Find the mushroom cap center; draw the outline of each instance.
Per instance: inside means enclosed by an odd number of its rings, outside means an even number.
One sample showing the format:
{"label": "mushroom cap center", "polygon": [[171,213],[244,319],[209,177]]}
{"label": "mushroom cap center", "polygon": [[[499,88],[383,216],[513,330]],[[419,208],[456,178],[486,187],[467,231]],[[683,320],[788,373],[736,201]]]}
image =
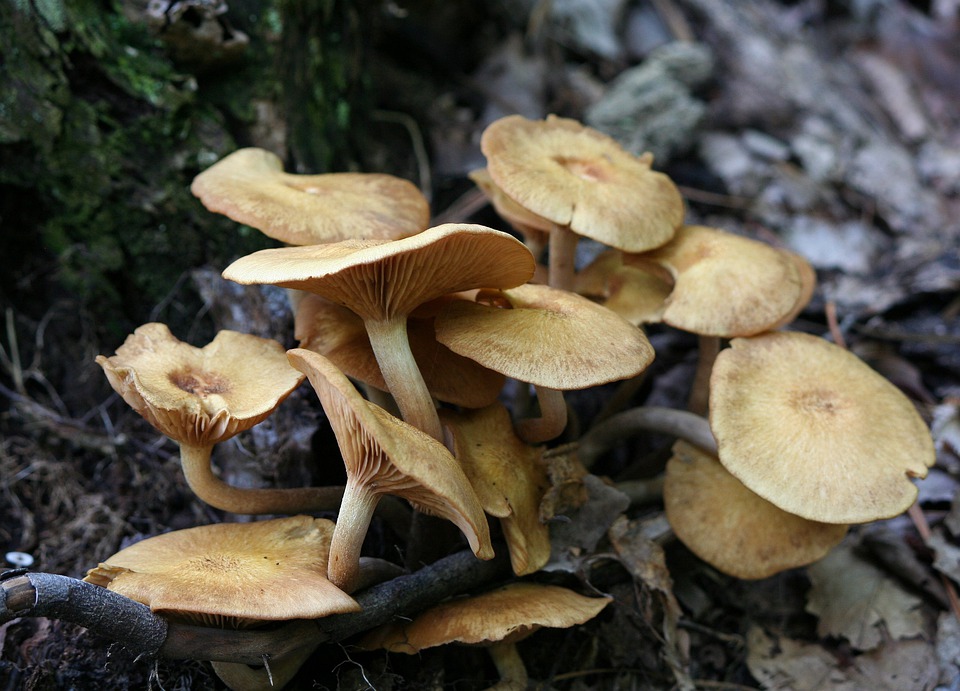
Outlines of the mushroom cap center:
{"label": "mushroom cap center", "polygon": [[218,373],[190,368],[186,368],[169,373],[169,381],[182,391],[202,397],[210,395],[227,393],[230,389],[229,380]]}

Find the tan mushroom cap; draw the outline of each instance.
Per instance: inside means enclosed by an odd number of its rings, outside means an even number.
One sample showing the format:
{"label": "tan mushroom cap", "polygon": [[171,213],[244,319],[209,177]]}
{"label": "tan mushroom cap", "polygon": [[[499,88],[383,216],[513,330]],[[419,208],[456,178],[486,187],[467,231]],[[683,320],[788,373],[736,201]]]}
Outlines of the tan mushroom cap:
{"label": "tan mushroom cap", "polygon": [[122,550],[89,572],[84,580],[102,586],[149,606],[152,610],[214,625],[247,625],[259,621],[319,618],[330,614],[360,611],[360,607],[351,597],[334,586],[325,576],[333,522],[302,515],[259,522],[215,524],[170,532],[140,541]]}
{"label": "tan mushroom cap", "polygon": [[684,207],[679,191],[668,176],[651,170],[652,156],[637,157],[625,151],[615,140],[574,120],[550,116],[545,120],[529,120],[517,114],[496,121],[487,127],[481,138],[481,148],[487,159],[487,169],[492,180],[503,192],[529,211],[584,236],[626,251],[639,252],[657,247],[668,241],[683,221]]}
{"label": "tan mushroom cap", "polygon": [[220,331],[208,345],[198,348],[178,340],[164,323],[149,323],[136,329],[110,358],[100,355],[95,360],[103,369],[112,387],[139,413],[159,431],[178,442],[196,446],[211,446],[250,428],[265,419],[303,381],[303,376],[289,365],[283,347],[275,341],[232,331]]}
{"label": "tan mushroom cap", "polygon": [[598,615],[612,600],[607,597],[586,597],[564,587],[535,583],[515,582],[483,594],[449,600],[416,616],[412,622],[396,622],[377,629],[361,640],[360,647],[366,649],[383,648],[391,652],[413,654],[424,649],[456,642],[475,645],[481,645],[503,640],[518,641],[541,627],[565,628],[583,624]]}
{"label": "tan mushroom cap", "polygon": [[484,366],[524,382],[559,390],[581,389],[635,376],[646,368],[654,358],[653,348],[640,330],[615,313],[579,295],[541,285],[528,284],[502,292],[512,305],[510,310],[464,302],[450,303],[438,317],[435,326],[438,340],[455,352],[480,362]]}
{"label": "tan mushroom cap", "polygon": [[294,349],[287,352],[291,364],[305,373],[318,395],[336,435],[348,476],[348,487],[363,487],[365,492],[375,494],[391,494],[404,498],[420,510],[449,520],[459,527],[477,556],[486,560],[493,556],[488,527],[482,507],[461,466],[443,444],[363,398],[342,372],[323,356],[305,349]]}
{"label": "tan mushroom cap", "polygon": [[482,287],[505,288],[522,284],[534,274],[534,260],[528,249],[512,235],[476,224],[445,224],[425,230],[414,236],[390,242],[349,240],[325,245],[261,250],[237,260],[223,272],[224,277],[242,284],[272,284],[319,294],[352,310],[365,319],[384,319],[409,313],[422,303],[450,293]]}
{"label": "tan mushroom cap", "polygon": [[722,572],[741,579],[765,578],[784,570],[809,564],[825,556],[847,534],[847,526],[811,521],[784,511],[750,491],[724,468],[715,457],[686,442],[678,441],[673,448],[673,455],[667,464],[663,492],[666,516],[677,537],[696,555]]}
{"label": "tan mushroom cap", "polygon": [[[318,295],[307,294],[301,302],[296,313],[295,336],[300,342],[301,347],[324,355],[349,377],[383,391],[388,390],[363,322],[356,314]],[[406,325],[412,351],[429,390],[433,396],[442,401],[469,408],[480,408],[495,402],[505,381],[504,375],[485,368],[474,361],[454,353],[436,340],[432,318],[411,318]]]}
{"label": "tan mushroom cap", "polygon": [[737,338],[717,356],[710,382],[710,421],[723,465],[751,490],[782,509],[814,521],[844,524],[861,523],[894,516],[908,509],[919,493],[911,478],[923,478],[936,459],[930,431],[909,399],[897,388],[848,351],[815,336],[793,332],[773,332],[750,338]]}
{"label": "tan mushroom cap", "polygon": [[764,243],[717,229],[703,226],[683,226],[668,245],[642,255],[624,256],[624,263],[651,268],[659,266],[674,280],[674,287],[666,301],[663,322],[680,329],[701,335],[727,337],[749,336],[777,327],[796,309],[805,290],[794,257]]}
{"label": "tan mushroom cap", "polygon": [[548,526],[540,520],[540,504],[548,485],[546,470],[540,462],[544,447],[527,445],[514,433],[510,414],[503,405],[497,403],[484,408],[458,414],[442,410],[441,417],[451,435],[454,455],[461,464],[487,513],[499,518],[510,553],[512,568],[517,575],[525,575],[540,570],[549,560],[551,547]]}
{"label": "tan mushroom cap", "polygon": [[576,275],[573,288],[579,294],[595,300],[636,326],[662,322],[667,298],[672,290],[672,281],[668,282],[656,273],[623,263],[623,254],[618,250],[609,250],[599,254],[594,260]]}
{"label": "tan mushroom cap", "polygon": [[316,175],[301,175],[284,173],[280,159],[273,153],[258,148],[244,148],[226,156],[194,179],[190,189],[210,211],[223,214],[235,221],[254,227],[270,237],[294,245],[307,245],[344,240],[349,238],[396,239],[417,233],[427,227],[430,215],[429,204],[417,187],[408,181],[385,174],[335,173]]}
{"label": "tan mushroom cap", "polygon": [[504,193],[493,181],[487,169],[483,168],[470,172],[468,176],[484,193],[500,217],[505,220],[528,240],[541,247],[546,245],[548,235],[555,224],[550,221],[529,211]]}

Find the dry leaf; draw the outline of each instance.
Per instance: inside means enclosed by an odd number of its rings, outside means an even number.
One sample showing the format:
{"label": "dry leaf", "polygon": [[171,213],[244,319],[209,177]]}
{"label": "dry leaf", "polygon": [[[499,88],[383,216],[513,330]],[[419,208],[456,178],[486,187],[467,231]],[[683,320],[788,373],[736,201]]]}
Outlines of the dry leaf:
{"label": "dry leaf", "polygon": [[839,636],[847,639],[855,649],[868,650],[878,647],[885,636],[894,639],[902,639],[922,635],[925,631],[920,599],[906,592],[885,573],[856,555],[848,545],[841,545],[820,561],[807,568],[813,586],[808,594],[807,611],[819,617],[818,634],[822,636]]}
{"label": "dry leaf", "polygon": [[932,689],[936,685],[939,673],[936,656],[932,644],[922,640],[890,641],[875,650],[842,662],[820,645],[772,636],[755,626],[747,633],[748,649],[747,664],[751,672],[765,689],[799,691],[895,691]]}

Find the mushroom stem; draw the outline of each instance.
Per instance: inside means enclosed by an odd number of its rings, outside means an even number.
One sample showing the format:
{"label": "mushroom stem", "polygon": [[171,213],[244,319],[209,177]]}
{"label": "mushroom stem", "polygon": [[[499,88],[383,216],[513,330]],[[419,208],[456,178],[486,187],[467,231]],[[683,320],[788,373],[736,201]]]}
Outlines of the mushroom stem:
{"label": "mushroom stem", "polygon": [[442,442],[443,435],[435,405],[412,353],[407,334],[407,317],[402,315],[383,320],[366,320],[366,326],[369,339],[385,381],[399,408],[405,421]]}
{"label": "mushroom stem", "polygon": [[486,691],[522,691],[527,688],[528,674],[524,663],[518,652],[515,642],[508,640],[494,642],[489,646],[488,650],[500,676],[500,681]]}
{"label": "mushroom stem", "polygon": [[641,431],[657,432],[681,438],[711,454],[717,455],[717,446],[707,419],[701,416],[687,411],[663,407],[648,406],[632,408],[612,416],[592,428],[579,440],[578,457],[583,466],[589,469],[597,459],[617,443]]}
{"label": "mushroom stem", "polygon": [[567,408],[562,391],[542,386],[535,386],[540,410],[540,417],[523,419],[516,423],[517,435],[527,443],[540,443],[553,439],[562,433],[567,423]]}
{"label": "mushroom stem", "polygon": [[579,236],[567,227],[555,224],[549,234],[549,287],[572,291],[574,282],[576,249]]}
{"label": "mushroom stem", "polygon": [[698,340],[698,355],[696,371],[688,400],[688,410],[699,415],[706,415],[708,409],[710,376],[716,358],[720,351],[721,339],[717,336],[699,335]]}
{"label": "mushroom stem", "polygon": [[198,498],[217,509],[233,513],[254,515],[271,514],[293,514],[336,509],[343,494],[343,487],[269,488],[240,488],[229,485],[214,474],[211,465],[212,446],[196,446],[180,443],[181,465],[189,487]]}
{"label": "mushroom stem", "polygon": [[364,539],[368,530],[373,514],[379,500],[379,495],[371,491],[351,477],[346,485],[340,510],[332,537],[328,562],[328,579],[343,591],[349,593],[354,589],[358,581],[360,570],[360,555]]}

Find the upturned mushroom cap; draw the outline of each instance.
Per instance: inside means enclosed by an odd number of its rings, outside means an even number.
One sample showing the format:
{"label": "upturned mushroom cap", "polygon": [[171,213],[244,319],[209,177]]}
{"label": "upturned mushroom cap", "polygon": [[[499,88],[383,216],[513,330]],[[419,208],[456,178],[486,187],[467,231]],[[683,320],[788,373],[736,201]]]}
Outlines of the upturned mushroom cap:
{"label": "upturned mushroom cap", "polygon": [[[300,342],[301,347],[324,355],[349,377],[383,391],[388,389],[362,320],[353,312],[318,295],[307,294],[297,309],[295,324],[295,336]],[[407,324],[407,332],[414,357],[431,394],[439,400],[468,408],[480,408],[495,402],[505,380],[504,375],[485,368],[474,361],[454,353],[436,340],[433,324],[435,319],[431,318],[411,318]]]}
{"label": "upturned mushroom cap", "polygon": [[645,369],[654,359],[653,348],[640,330],[613,312],[579,295],[541,285],[529,284],[502,291],[513,309],[503,309],[465,302],[450,303],[440,314],[435,325],[438,340],[455,352],[475,360],[486,367],[521,381],[558,390],[581,389],[635,376]]}
{"label": "upturned mushroom cap", "polygon": [[361,641],[360,647],[366,649],[383,648],[391,652],[413,654],[424,649],[451,643],[481,645],[503,640],[518,641],[541,627],[566,628],[585,623],[599,614],[612,600],[607,597],[586,597],[566,588],[536,583],[515,582],[483,594],[452,599],[423,612],[412,621],[391,623],[372,632]]}
{"label": "upturned mushroom cap", "polygon": [[338,241],[350,238],[396,239],[418,233],[428,226],[430,213],[428,201],[411,182],[385,174],[335,173],[316,175],[301,175],[284,173],[280,159],[273,153],[258,148],[244,148],[226,156],[194,179],[190,189],[210,211],[223,214],[235,221],[254,227],[270,237],[294,245],[307,245]]}
{"label": "upturned mushroom cap", "polygon": [[164,323],[150,323],[137,328],[112,357],[98,356],[95,360],[103,369],[111,385],[129,405],[161,432],[176,441],[194,446],[212,446],[252,427],[266,418],[303,381],[303,376],[288,364],[283,347],[275,341],[232,331],[220,331],[211,342],[201,349],[179,341]]}
{"label": "upturned mushroom cap", "polygon": [[546,470],[540,462],[544,447],[527,445],[514,432],[509,412],[503,405],[496,403],[485,408],[457,414],[450,411],[442,411],[441,419],[451,434],[453,454],[461,464],[487,513],[499,518],[510,553],[512,568],[517,575],[525,575],[540,570],[549,560],[551,547],[548,526],[540,520],[540,504],[548,485]]}
{"label": "upturned mushroom cap", "polygon": [[294,349],[287,352],[292,365],[306,374],[316,392],[335,432],[348,475],[348,484],[362,485],[371,494],[391,494],[404,498],[420,510],[449,520],[459,527],[477,556],[486,560],[493,556],[488,527],[482,506],[460,465],[443,444],[363,398],[342,372],[323,356],[305,349]]}
{"label": "upturned mushroom cap", "polygon": [[365,319],[386,319],[396,315],[408,314],[421,304],[446,294],[480,287],[507,288],[522,284],[534,274],[534,260],[528,249],[509,234],[476,224],[444,224],[424,231],[414,236],[390,242],[350,240],[323,245],[262,250],[238,259],[223,272],[225,278],[244,284],[272,284],[319,294],[352,310]]}
{"label": "upturned mushroom cap", "polygon": [[258,621],[318,618],[332,614],[359,611],[360,607],[351,597],[334,586],[325,576],[333,522],[306,516],[296,516],[251,523],[215,524],[171,532],[143,540],[122,550],[89,572],[84,580],[102,586],[150,606],[152,610],[214,625],[248,625]]}
{"label": "upturned mushroom cap", "polygon": [[781,571],[809,564],[825,556],[847,534],[847,526],[811,521],[782,510],[749,490],[723,467],[716,458],[685,442],[677,441],[673,448],[673,455],[667,464],[663,492],[666,516],[678,538],[700,558],[726,574],[743,579],[765,578]]}
{"label": "upturned mushroom cap", "polygon": [[550,116],[545,120],[529,120],[517,114],[496,121],[486,128],[481,138],[481,148],[487,159],[487,169],[492,180],[504,193],[532,213],[569,228],[576,233],[629,252],[640,252],[660,246],[669,240],[683,220],[684,210],[682,198],[669,176],[651,170],[651,156],[637,157],[625,151],[615,140],[574,120]]}
{"label": "upturned mushroom cap", "polygon": [[750,336],[776,327],[797,309],[805,290],[794,257],[761,242],[706,226],[683,226],[668,245],[640,255],[624,255],[625,264],[650,268],[660,266],[674,281],[673,289],[665,302],[663,321],[671,326],[700,335],[727,337]]}
{"label": "upturned mushroom cap", "polygon": [[814,521],[844,524],[861,523],[894,516],[908,509],[919,493],[911,478],[923,478],[935,460],[934,446],[928,428],[907,396],[851,353],[821,338],[796,332],[777,332],[736,339],[717,356],[710,382],[710,425],[718,443],[720,462],[749,489],[784,510]]}

